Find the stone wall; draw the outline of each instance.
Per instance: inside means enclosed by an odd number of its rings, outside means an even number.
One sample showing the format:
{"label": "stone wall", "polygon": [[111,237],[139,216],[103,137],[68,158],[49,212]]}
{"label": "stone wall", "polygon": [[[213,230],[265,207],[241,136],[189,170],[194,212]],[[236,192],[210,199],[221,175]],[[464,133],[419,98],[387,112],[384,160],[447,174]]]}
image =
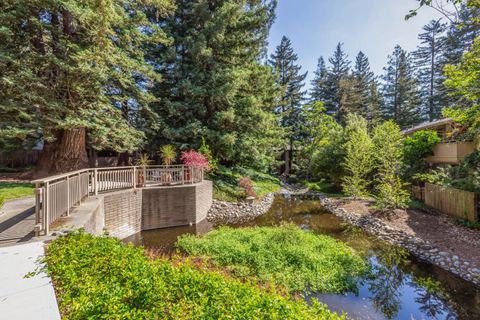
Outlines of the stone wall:
{"label": "stone wall", "polygon": [[141,189],[120,191],[104,195],[105,223],[105,228],[110,235],[120,238],[125,238],[140,231],[154,229],[169,227],[190,225],[195,224],[205,219],[208,211],[212,203],[212,182],[206,180],[201,183],[192,185],[187,185],[163,187],[150,187]]}
{"label": "stone wall", "polygon": [[142,190],[140,189],[133,190],[132,188],[128,190],[115,192],[104,195],[105,223],[105,227],[109,234],[112,236],[120,238],[124,238],[128,236],[141,231],[142,205]]}

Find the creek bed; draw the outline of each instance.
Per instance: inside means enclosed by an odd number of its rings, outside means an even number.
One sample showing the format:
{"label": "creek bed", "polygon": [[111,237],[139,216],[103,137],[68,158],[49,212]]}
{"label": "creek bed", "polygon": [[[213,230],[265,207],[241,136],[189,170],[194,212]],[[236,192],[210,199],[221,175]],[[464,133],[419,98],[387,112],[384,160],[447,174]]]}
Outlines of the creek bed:
{"label": "creek bed", "polygon": [[[446,271],[433,265],[419,261],[401,249],[378,240],[373,236],[369,236],[359,229],[343,222],[338,218],[324,209],[319,201],[292,199],[277,196],[269,212],[253,220],[240,222],[232,225],[236,227],[251,226],[277,226],[283,223],[293,223],[304,229],[331,236],[348,244],[368,260],[372,266],[372,273],[368,276],[357,279],[357,291],[344,294],[322,294],[310,293],[306,295],[306,300],[317,299],[328,305],[330,309],[339,312],[346,311],[352,319],[457,319],[461,320],[480,319],[480,289]],[[206,221],[195,226],[163,229],[142,232],[125,240],[147,247],[158,249],[166,253],[173,252],[175,242],[178,236],[186,233],[203,234],[215,227]]]}

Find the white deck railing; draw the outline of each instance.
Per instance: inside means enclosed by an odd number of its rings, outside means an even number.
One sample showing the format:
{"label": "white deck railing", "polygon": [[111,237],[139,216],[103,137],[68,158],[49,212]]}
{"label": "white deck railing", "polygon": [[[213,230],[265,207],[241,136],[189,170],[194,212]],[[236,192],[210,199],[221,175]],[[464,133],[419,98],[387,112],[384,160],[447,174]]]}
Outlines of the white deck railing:
{"label": "white deck railing", "polygon": [[35,231],[37,235],[43,234],[48,235],[50,227],[58,218],[69,215],[72,208],[79,205],[87,197],[117,190],[155,186],[166,186],[198,183],[203,181],[204,169],[191,166],[175,165],[173,166],[141,166],[119,167],[85,169],[33,181],[36,187]]}

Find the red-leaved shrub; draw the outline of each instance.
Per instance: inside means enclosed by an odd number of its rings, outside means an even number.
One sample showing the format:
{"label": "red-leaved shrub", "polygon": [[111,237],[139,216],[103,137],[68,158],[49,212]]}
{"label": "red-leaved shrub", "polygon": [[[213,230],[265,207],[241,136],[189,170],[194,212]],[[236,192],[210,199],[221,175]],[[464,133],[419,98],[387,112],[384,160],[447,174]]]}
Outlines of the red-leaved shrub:
{"label": "red-leaved shrub", "polygon": [[204,170],[209,171],[210,169],[209,163],[207,158],[205,156],[198,152],[194,150],[188,150],[190,151],[186,151],[182,152],[180,159],[184,165],[191,166],[204,169]]}
{"label": "red-leaved shrub", "polygon": [[245,197],[255,197],[257,196],[252,183],[251,179],[248,177],[243,177],[239,180],[238,184],[239,188],[243,189],[245,194]]}

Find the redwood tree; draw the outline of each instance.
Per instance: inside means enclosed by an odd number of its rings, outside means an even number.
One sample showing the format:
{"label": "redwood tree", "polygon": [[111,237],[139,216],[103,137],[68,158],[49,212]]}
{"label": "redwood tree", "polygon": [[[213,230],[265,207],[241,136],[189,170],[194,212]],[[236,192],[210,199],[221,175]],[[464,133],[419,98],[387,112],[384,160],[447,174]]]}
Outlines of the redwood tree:
{"label": "redwood tree", "polygon": [[120,152],[132,151],[143,143],[144,134],[141,129],[152,128],[155,118],[147,105],[153,100],[147,89],[158,77],[144,59],[142,48],[146,42],[157,42],[163,45],[169,44],[167,38],[161,29],[147,18],[147,13],[154,13],[159,17],[166,15],[173,6],[171,0],[141,0],[137,1],[117,0],[79,1],[57,0],[23,1],[5,0],[0,3],[0,81],[0,147],[11,145],[25,147],[42,140],[44,144],[44,150],[37,169],[36,176],[78,169],[87,165],[87,145],[96,150],[108,149]]}

